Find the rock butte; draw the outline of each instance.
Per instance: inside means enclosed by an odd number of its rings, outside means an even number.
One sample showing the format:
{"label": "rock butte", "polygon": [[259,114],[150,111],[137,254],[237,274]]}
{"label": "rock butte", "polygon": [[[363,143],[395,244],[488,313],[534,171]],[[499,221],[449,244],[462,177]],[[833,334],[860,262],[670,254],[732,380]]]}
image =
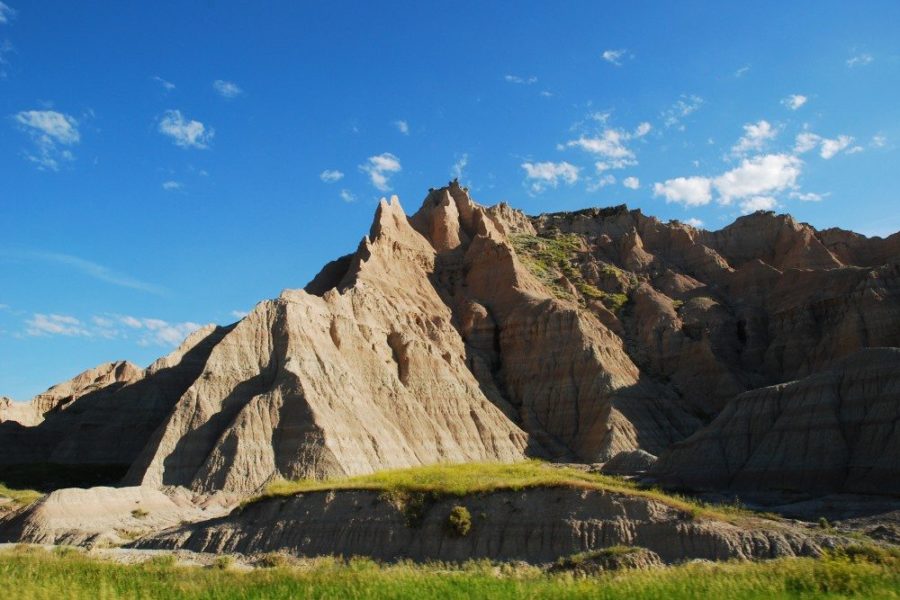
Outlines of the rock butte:
{"label": "rock butte", "polygon": [[251,494],[277,478],[342,476],[439,462],[514,461],[529,456],[559,461],[604,463],[624,452],[615,469],[636,468],[664,482],[701,489],[736,488],[900,493],[900,246],[900,235],[872,239],[838,229],[819,231],[788,216],[759,211],[713,233],[676,222],[665,223],[624,206],[530,217],[503,204],[487,208],[473,202],[466,189],[455,183],[429,192],[420,209],[408,218],[396,197],[379,204],[370,232],[354,252],[329,264],[306,286],[261,303],[235,325],[199,329],[172,353],[143,370],[126,362],[106,363],[52,388],[24,406],[0,399],[0,475],[34,465],[104,471],[110,483],[166,489],[176,485],[198,493]]}

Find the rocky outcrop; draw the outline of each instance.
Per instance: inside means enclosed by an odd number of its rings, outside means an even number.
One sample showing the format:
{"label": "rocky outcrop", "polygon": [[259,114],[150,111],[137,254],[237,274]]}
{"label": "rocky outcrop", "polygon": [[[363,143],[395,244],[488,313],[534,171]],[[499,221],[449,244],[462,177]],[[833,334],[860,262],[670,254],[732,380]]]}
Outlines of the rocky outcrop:
{"label": "rocky outcrop", "polygon": [[179,525],[186,521],[207,519],[223,512],[215,509],[205,510],[196,506],[184,495],[168,496],[157,490],[145,487],[127,487],[123,488],[96,487],[89,489],[64,489],[55,491],[16,513],[0,518],[0,542],[19,542],[41,544],[85,545],[122,544],[147,533]]}
{"label": "rocky outcrop", "polygon": [[26,403],[15,403],[7,398],[0,398],[0,422],[13,421],[26,426],[34,426],[43,421],[46,414],[56,410],[63,410],[76,400],[85,395],[114,385],[116,389],[124,385],[135,382],[143,377],[144,373],[142,369],[126,361],[105,363],[81,373],[68,381],[55,385],[46,391],[37,395]]}
{"label": "rocky outcrop", "polygon": [[900,348],[865,350],[839,362],[831,370],[788,383],[747,392],[734,398],[712,423],[664,453],[651,471],[652,477],[665,484],[696,489],[837,491],[861,493],[900,494],[900,428]]}
{"label": "rocky outcrop", "polygon": [[[819,231],[788,216],[759,212],[711,233],[677,222],[664,223],[623,206],[527,216],[503,203],[486,209],[456,182],[432,191],[409,218],[396,199],[381,201],[370,231],[355,251],[330,263],[304,288],[261,303],[236,325],[198,331],[178,350],[143,371],[123,362],[103,365],[41,395],[27,406],[0,403],[0,469],[25,465],[108,466],[129,485],[184,486],[201,493],[223,490],[246,495],[276,478],[340,476],[439,462],[512,461],[528,456],[596,464],[638,450],[657,456],[713,421],[734,414],[734,404],[751,392],[771,397],[773,387],[800,379],[842,375],[850,355],[871,347],[900,348],[900,236],[871,239],[838,230]],[[854,487],[880,481],[885,436],[856,439],[852,457]],[[890,412],[868,414],[872,428],[891,429]],[[881,401],[865,386],[853,391],[859,403]],[[800,422],[800,436],[815,447],[817,429]],[[813,476],[796,480],[811,485],[827,480]],[[831,411],[823,399],[810,411]],[[778,481],[763,477],[749,480],[767,485]]]}
{"label": "rocky outcrop", "polygon": [[[783,524],[759,519],[740,526],[720,521],[693,518],[661,502],[622,494],[567,488],[538,488],[518,492],[502,491],[459,498],[438,499],[427,505],[411,521],[409,512],[375,491],[325,491],[259,501],[234,511],[228,516],[177,528],[138,540],[136,548],[184,549],[220,553],[237,552],[250,554],[280,550],[302,556],[330,555],[371,557],[378,560],[455,561],[482,558],[547,563],[571,554],[624,545],[645,547],[669,563],[695,558],[713,560],[761,558],[819,554],[823,545],[833,545],[840,541]],[[449,513],[455,506],[465,506],[473,517],[471,529],[463,537],[447,526]]]}
{"label": "rocky outcrop", "polygon": [[620,452],[602,466],[600,470],[605,474],[625,476],[635,476],[642,475],[651,469],[657,460],[657,457],[645,451],[639,449],[636,450]]}

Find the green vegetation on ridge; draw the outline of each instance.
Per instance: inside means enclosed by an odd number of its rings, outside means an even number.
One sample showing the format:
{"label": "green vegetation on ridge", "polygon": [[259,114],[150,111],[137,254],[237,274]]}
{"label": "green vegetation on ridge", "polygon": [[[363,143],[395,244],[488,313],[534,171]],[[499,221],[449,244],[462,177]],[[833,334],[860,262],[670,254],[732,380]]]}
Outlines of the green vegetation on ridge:
{"label": "green vegetation on ridge", "polygon": [[512,463],[482,463],[440,464],[384,471],[354,477],[319,480],[307,479],[292,481],[279,480],[270,484],[261,496],[249,500],[246,504],[268,498],[290,496],[301,493],[337,490],[367,490],[380,492],[403,505],[424,494],[433,499],[444,497],[458,497],[508,490],[516,491],[544,487],[566,487],[580,489],[591,489],[642,497],[664,503],[693,517],[703,517],[729,521],[757,516],[772,517],[731,505],[715,505],[641,486],[627,480],[568,467],[556,466],[536,460]]}
{"label": "green vegetation on ridge", "polygon": [[[524,266],[559,298],[571,300],[579,300],[561,286],[558,280],[564,276],[574,287],[583,298],[599,300],[608,308],[614,312],[619,312],[628,301],[628,295],[621,293],[608,293],[585,281],[580,270],[572,263],[583,250],[583,243],[580,237],[574,234],[564,234],[558,233],[554,236],[539,236],[527,234],[511,235],[510,241]],[[616,277],[621,275],[621,270],[612,265],[605,265],[603,269],[606,274]]]}
{"label": "green vegetation on ridge", "polygon": [[231,563],[215,564],[215,568],[181,567],[163,557],[132,566],[98,560],[77,552],[51,552],[29,549],[0,552],[0,589],[8,590],[17,598],[59,598],[93,600],[100,598],[234,599],[343,598],[369,599],[392,598],[439,599],[472,598],[589,598],[602,600],[697,599],[705,598],[752,599],[811,598],[897,598],[900,593],[900,563],[895,553],[866,551],[858,553],[833,553],[821,559],[804,558],[782,559],[761,562],[693,563],[649,570],[607,572],[588,578],[576,578],[567,573],[549,575],[537,567],[475,561],[461,565],[399,563],[386,566],[366,559],[343,560],[331,558],[308,560],[298,566],[258,569],[246,572],[231,568]]}

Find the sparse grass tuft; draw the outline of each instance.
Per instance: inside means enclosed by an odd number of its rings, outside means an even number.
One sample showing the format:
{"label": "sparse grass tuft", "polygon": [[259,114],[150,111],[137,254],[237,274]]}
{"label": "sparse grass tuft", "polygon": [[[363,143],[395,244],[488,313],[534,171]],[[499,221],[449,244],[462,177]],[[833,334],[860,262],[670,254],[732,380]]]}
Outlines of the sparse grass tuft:
{"label": "sparse grass tuft", "polygon": [[131,516],[138,519],[142,519],[149,516],[149,512],[143,509],[138,508],[131,511]]}

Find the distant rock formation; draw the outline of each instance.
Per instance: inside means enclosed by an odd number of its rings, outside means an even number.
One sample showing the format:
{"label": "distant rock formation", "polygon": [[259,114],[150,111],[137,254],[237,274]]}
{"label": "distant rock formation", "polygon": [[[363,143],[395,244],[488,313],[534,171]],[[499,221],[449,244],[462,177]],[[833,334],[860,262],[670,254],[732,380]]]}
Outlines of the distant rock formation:
{"label": "distant rock formation", "polygon": [[[396,198],[380,202],[370,232],[354,252],[330,263],[302,290],[285,290],[278,299],[261,302],[240,323],[197,331],[177,351],[143,371],[126,363],[105,364],[36,398],[17,420],[8,402],[0,406],[0,470],[32,464],[113,465],[129,485],[184,486],[199,492],[251,493],[273,479],[349,475],[436,462],[511,461],[528,456],[598,464],[635,450],[666,457],[653,471],[683,485],[707,484],[699,478],[707,457],[728,463],[709,470],[709,482],[730,486],[744,476],[732,460],[738,450],[691,452],[717,431],[745,429],[743,453],[753,454],[759,431],[772,432],[735,408],[750,398],[779,398],[763,412],[774,415],[797,393],[823,412],[833,411],[826,396],[795,392],[806,385],[828,390],[830,378],[867,378],[852,355],[871,347],[895,348],[867,355],[889,363],[900,344],[900,233],[882,240],[833,229],[821,232],[786,215],[762,212],[743,217],[721,231],[709,232],[676,222],[665,223],[624,206],[528,216],[504,204],[488,208],[474,202],[466,189],[455,183],[429,192],[419,210],[408,218]],[[896,387],[854,387],[850,405],[883,407],[865,417],[867,435],[846,443],[848,476],[785,478],[784,472],[819,469],[812,454],[774,443],[771,474],[757,467],[746,471],[748,485],[880,489],[887,472],[880,461],[891,436],[878,434],[900,402]],[[850,431],[860,419],[840,409],[831,430]],[[796,436],[815,444],[817,433],[800,422]]]}
{"label": "distant rock formation", "polygon": [[900,348],[863,350],[839,362],[829,370],[792,382],[750,391],[735,397],[711,424],[687,439],[677,443],[662,456],[651,472],[655,479],[667,484],[699,489],[732,489],[747,490],[772,489],[803,491],[837,491],[868,494],[900,494]]}

